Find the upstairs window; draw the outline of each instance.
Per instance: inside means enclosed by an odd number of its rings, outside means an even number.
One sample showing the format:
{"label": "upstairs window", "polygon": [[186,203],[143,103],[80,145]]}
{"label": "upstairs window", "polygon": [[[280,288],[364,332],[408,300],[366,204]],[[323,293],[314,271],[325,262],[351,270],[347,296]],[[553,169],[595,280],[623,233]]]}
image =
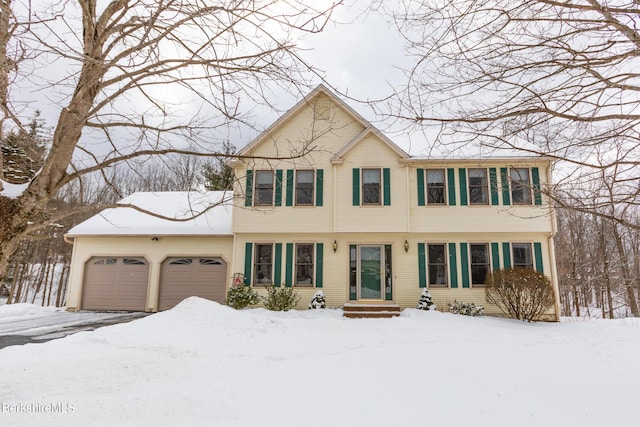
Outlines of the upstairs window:
{"label": "upstairs window", "polygon": [[514,204],[529,205],[532,203],[530,173],[529,168],[511,168],[510,173],[511,189],[512,201]]}
{"label": "upstairs window", "polygon": [[314,170],[296,170],[295,197],[296,206],[312,206],[314,202]]}
{"label": "upstairs window", "polygon": [[426,169],[427,191],[427,204],[432,205],[445,205],[445,169]]}
{"label": "upstairs window", "polygon": [[255,206],[273,206],[274,184],[274,171],[255,171]]}
{"label": "upstairs window", "polygon": [[533,269],[533,263],[532,252],[530,243],[513,243],[512,247],[513,267],[516,268]]}
{"label": "upstairs window", "polygon": [[362,169],[362,195],[363,205],[381,205],[381,173],[380,169]]}
{"label": "upstairs window", "polygon": [[486,169],[479,169],[481,168],[473,169],[468,169],[468,178],[469,194],[470,204],[488,204],[488,185]]}

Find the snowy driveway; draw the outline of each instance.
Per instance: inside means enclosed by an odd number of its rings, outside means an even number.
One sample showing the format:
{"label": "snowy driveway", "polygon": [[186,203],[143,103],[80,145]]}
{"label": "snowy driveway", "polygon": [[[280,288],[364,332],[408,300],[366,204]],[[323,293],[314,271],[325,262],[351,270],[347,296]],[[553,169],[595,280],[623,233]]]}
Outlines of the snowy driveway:
{"label": "snowy driveway", "polygon": [[83,311],[74,313],[65,311],[61,308],[36,306],[31,304],[13,304],[0,306],[0,349],[12,345],[20,345],[32,342],[43,342],[62,337],[81,331],[92,330],[102,326],[125,322],[145,316],[149,313],[129,312],[95,312]]}

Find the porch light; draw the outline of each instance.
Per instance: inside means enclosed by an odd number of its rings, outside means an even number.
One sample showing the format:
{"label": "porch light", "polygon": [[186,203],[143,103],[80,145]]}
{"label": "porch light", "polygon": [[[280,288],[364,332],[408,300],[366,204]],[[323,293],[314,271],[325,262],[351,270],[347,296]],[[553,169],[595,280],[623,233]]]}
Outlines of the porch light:
{"label": "porch light", "polygon": [[338,241],[334,240],[332,248],[333,248],[333,252],[335,253],[336,252],[338,247],[337,242]]}
{"label": "porch light", "polygon": [[405,240],[404,244],[404,248],[405,252],[408,252],[409,248],[409,244],[407,240]]}

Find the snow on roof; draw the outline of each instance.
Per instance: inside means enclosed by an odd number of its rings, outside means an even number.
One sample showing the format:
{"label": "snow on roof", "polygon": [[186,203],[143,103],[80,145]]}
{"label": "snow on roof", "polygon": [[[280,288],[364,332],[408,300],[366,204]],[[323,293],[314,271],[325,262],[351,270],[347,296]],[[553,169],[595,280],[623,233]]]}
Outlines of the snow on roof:
{"label": "snow on roof", "polygon": [[132,194],[119,202],[119,204],[130,204],[153,213],[177,220],[161,218],[127,207],[120,207],[107,209],[72,228],[66,235],[67,237],[105,235],[232,235],[231,222],[233,193],[220,191],[210,192],[140,192]]}

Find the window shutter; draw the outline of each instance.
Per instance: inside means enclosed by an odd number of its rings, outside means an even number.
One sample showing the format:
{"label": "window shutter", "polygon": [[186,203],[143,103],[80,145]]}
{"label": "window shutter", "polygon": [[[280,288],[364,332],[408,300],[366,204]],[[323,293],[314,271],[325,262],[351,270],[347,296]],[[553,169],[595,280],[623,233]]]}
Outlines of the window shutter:
{"label": "window shutter", "polygon": [[533,167],[531,171],[532,171],[532,179],[534,195],[534,201],[535,205],[542,205],[542,196],[540,190],[540,183],[539,168],[537,167]]}
{"label": "window shutter", "polygon": [[424,169],[418,169],[416,170],[417,174],[417,187],[418,195],[417,193],[418,201],[418,206],[425,206],[425,173]]}
{"label": "window shutter", "polygon": [[286,172],[286,206],[293,206],[294,179],[294,170],[288,169]]}
{"label": "window shutter", "polygon": [[490,179],[490,186],[491,200],[491,204],[494,206],[499,205],[498,188],[497,176],[497,172],[496,168],[491,168],[489,169]]}
{"label": "window shutter", "polygon": [[502,242],[503,254],[504,264],[502,268],[507,269],[511,268],[511,254],[510,243],[506,242]]}
{"label": "window shutter", "polygon": [[317,170],[316,171],[316,206],[323,206],[323,169],[319,169]]}
{"label": "window shutter", "polygon": [[282,256],[282,243],[275,243],[274,270],[274,286],[278,288],[281,284],[281,278]]}
{"label": "window shutter", "polygon": [[294,251],[294,247],[293,243],[286,243],[286,256],[285,279],[285,287],[291,287],[293,283],[293,265]]}
{"label": "window shutter", "polygon": [[508,173],[508,169],[506,168],[501,168],[500,171],[501,176],[502,192],[503,204],[507,206],[511,204],[510,197],[510,189]]}
{"label": "window shutter", "polygon": [[469,271],[468,243],[460,243],[461,260],[462,276],[462,288],[470,288]]}
{"label": "window shutter", "polygon": [[282,194],[283,174],[283,170],[279,169],[275,171],[275,206],[282,206]]}
{"label": "window shutter", "polygon": [[455,243],[448,243],[449,255],[450,279],[450,284],[451,288],[458,288],[457,262],[456,254],[456,250]]}
{"label": "window shutter", "polygon": [[419,283],[419,288],[425,288],[427,284],[426,267],[426,256],[425,243],[418,243],[418,261]]}
{"label": "window shutter", "polygon": [[360,169],[358,168],[353,168],[352,175],[353,179],[352,177],[353,183],[352,181],[353,201],[353,206],[359,206],[360,204]]}
{"label": "window shutter", "polygon": [[493,271],[497,271],[500,270],[499,244],[496,242],[492,242],[491,245],[492,267]]}
{"label": "window shutter", "polygon": [[460,205],[465,207],[468,203],[467,192],[467,185],[466,170],[465,168],[461,168],[457,171],[459,172],[460,198]]}
{"label": "window shutter", "polygon": [[245,199],[245,206],[252,206],[253,182],[253,170],[247,170],[246,175]]}
{"label": "window shutter", "polygon": [[316,271],[315,284],[317,288],[323,288],[323,243],[316,243]]}
{"label": "window shutter", "polygon": [[533,243],[534,248],[535,264],[536,271],[540,273],[544,273],[543,265],[542,248],[541,243],[537,242]]}
{"label": "window shutter", "polygon": [[450,206],[454,206],[456,205],[455,182],[455,172],[453,168],[449,168],[447,169],[447,173],[448,197],[448,201]]}
{"label": "window shutter", "polygon": [[245,242],[245,253],[244,276],[244,285],[248,287],[251,283],[252,269],[252,252],[253,244],[250,242]]}
{"label": "window shutter", "polygon": [[383,200],[384,206],[390,206],[391,204],[391,185],[390,168],[383,168]]}

